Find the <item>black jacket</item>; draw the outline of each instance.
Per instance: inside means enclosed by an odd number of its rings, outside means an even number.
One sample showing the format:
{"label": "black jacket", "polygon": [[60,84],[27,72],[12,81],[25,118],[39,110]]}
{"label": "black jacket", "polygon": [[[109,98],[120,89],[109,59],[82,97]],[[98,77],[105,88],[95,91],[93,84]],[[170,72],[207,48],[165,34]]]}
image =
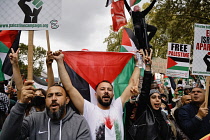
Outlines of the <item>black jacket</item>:
{"label": "black jacket", "polygon": [[170,127],[169,125],[169,121],[165,113],[161,111],[159,111],[160,115],[160,117],[162,117],[163,122],[159,122],[158,121],[155,116],[154,113],[149,104],[149,94],[152,77],[152,76],[151,72],[145,71],[145,75],[143,81],[142,88],[140,96],[138,103],[137,114],[136,113],[137,120],[130,126],[128,130],[127,130],[131,140],[163,140],[160,138],[160,134],[159,132],[164,130],[159,130],[160,126],[163,126],[163,123],[165,124],[164,126],[166,126],[163,133],[165,134],[165,140],[175,139],[172,136],[172,132]]}
{"label": "black jacket", "polygon": [[[200,119],[196,117],[196,115],[198,112],[199,108],[195,103],[191,102],[191,103],[184,106],[180,108],[178,116],[179,120],[180,126],[184,132],[190,139],[191,140],[197,140],[210,133],[210,113],[205,117],[201,120]],[[207,108],[210,109],[210,107]]]}
{"label": "black jacket", "polygon": [[133,22],[134,25],[138,24],[136,25],[142,25],[142,21],[149,12],[153,7],[156,2],[156,0],[153,0],[151,4],[144,10],[142,11],[138,11],[136,12],[132,11],[126,0],[124,1],[125,3],[126,9],[127,9],[129,13],[131,13],[132,18]]}

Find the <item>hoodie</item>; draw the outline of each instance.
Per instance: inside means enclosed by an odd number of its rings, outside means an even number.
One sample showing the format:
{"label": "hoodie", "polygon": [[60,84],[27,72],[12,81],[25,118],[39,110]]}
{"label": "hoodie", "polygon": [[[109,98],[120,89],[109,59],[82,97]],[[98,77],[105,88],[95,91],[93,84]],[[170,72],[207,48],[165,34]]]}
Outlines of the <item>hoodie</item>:
{"label": "hoodie", "polygon": [[30,140],[79,140],[83,139],[88,140],[90,139],[90,134],[89,127],[86,121],[83,116],[77,114],[70,108],[72,107],[67,106],[67,112],[65,116],[62,120],[54,121],[51,120],[48,116],[46,110],[42,112],[36,112],[32,114],[25,118],[24,119],[25,109],[27,106],[27,104],[16,103],[16,104],[12,109],[3,126],[2,131],[0,135],[0,139],[3,140],[25,140],[28,136]]}

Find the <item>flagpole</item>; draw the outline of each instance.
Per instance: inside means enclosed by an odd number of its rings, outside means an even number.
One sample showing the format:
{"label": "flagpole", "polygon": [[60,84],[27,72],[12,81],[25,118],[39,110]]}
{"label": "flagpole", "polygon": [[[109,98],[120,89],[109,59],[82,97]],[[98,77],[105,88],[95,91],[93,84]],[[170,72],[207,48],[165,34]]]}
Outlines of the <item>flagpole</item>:
{"label": "flagpole", "polygon": [[32,30],[31,29],[28,33],[28,75],[27,80],[33,80],[33,43],[34,31]]}
{"label": "flagpole", "polygon": [[209,86],[210,82],[210,76],[207,76],[206,79],[206,87],[205,100],[205,106],[207,109],[208,106],[208,102],[209,92],[209,88],[210,84]]}
{"label": "flagpole", "polygon": [[46,32],[47,44],[48,51],[50,51],[50,46],[49,35],[49,31],[47,29]]}

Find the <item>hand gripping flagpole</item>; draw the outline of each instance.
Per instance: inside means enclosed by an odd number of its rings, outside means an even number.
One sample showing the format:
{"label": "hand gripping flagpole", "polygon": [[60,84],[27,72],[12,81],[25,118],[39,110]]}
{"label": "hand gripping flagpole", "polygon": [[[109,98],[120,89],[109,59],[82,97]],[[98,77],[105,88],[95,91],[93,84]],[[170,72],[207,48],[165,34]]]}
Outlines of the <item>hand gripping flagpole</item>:
{"label": "hand gripping flagpole", "polygon": [[27,80],[33,80],[33,43],[34,31],[32,30],[31,29],[28,33],[28,71]]}
{"label": "hand gripping flagpole", "polygon": [[207,76],[206,79],[206,87],[205,100],[205,106],[207,109],[208,105],[208,101],[209,93],[210,79],[210,76]]}

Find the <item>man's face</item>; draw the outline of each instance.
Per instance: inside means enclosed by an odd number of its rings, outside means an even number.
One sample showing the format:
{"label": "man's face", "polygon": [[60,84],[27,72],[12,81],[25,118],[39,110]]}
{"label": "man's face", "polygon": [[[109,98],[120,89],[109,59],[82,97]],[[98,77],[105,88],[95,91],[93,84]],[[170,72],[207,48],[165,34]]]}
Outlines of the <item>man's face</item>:
{"label": "man's face", "polygon": [[204,102],[205,98],[205,94],[203,89],[199,88],[193,88],[190,95],[191,95],[192,99],[192,101],[197,103],[202,104]]}
{"label": "man's face", "polygon": [[138,5],[134,6],[134,9],[132,9],[136,12],[141,10],[139,6]]}
{"label": "man's face", "polygon": [[66,112],[66,104],[68,104],[69,100],[69,99],[66,95],[66,94],[65,90],[61,87],[57,86],[52,86],[54,87],[50,87],[47,92],[46,99],[46,106],[47,112],[50,118],[54,120],[59,120],[65,116]]}
{"label": "man's face", "polygon": [[182,104],[187,105],[185,104],[189,104],[192,100],[191,96],[189,95],[185,95],[181,98],[184,98],[180,100],[182,100]]}
{"label": "man's face", "polygon": [[34,94],[36,96],[45,97],[41,90],[37,90]]}
{"label": "man's face", "polygon": [[9,85],[7,93],[8,92],[9,93],[14,92],[13,88],[14,87],[10,86]]}
{"label": "man's face", "polygon": [[99,84],[96,90],[96,97],[97,99],[99,104],[106,107],[109,106],[110,106],[111,103],[114,95],[113,93],[113,89],[111,85],[109,85],[111,84],[107,82],[103,82]]}
{"label": "man's face", "polygon": [[184,89],[185,94],[189,94],[190,93],[190,89]]}

